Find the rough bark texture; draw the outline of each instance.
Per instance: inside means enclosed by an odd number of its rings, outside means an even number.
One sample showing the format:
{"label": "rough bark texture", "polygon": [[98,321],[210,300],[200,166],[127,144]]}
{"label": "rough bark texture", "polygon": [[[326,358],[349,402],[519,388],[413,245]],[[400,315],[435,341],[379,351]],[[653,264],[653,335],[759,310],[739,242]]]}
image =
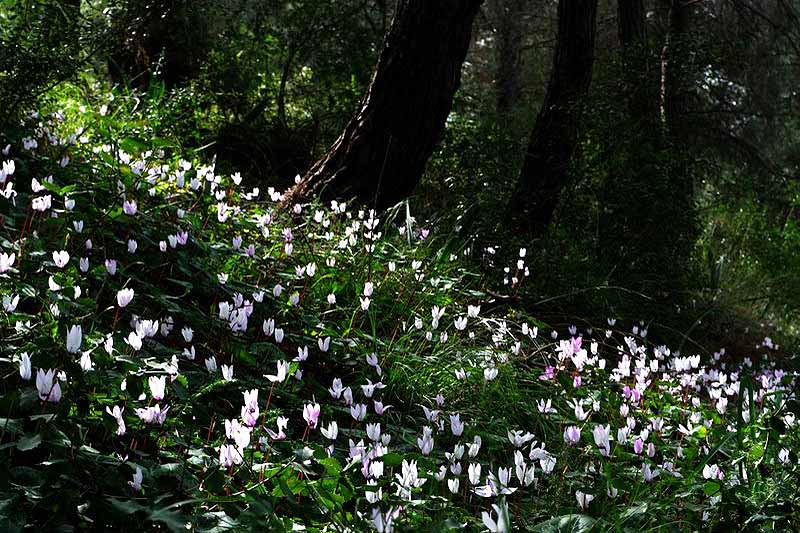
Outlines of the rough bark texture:
{"label": "rough bark texture", "polygon": [[557,205],[560,193],[565,183],[568,166],[577,142],[576,106],[588,90],[591,83],[594,49],[597,0],[560,0],[558,7],[558,33],[553,66],[544,102],[535,122],[517,187],[510,206],[514,218],[527,224],[534,236],[541,235],[549,223]]}
{"label": "rough bark texture", "polygon": [[515,108],[520,98],[521,53],[524,30],[524,21],[523,17],[526,0],[494,0],[493,10],[496,21],[496,59],[497,65],[495,77],[496,95],[496,109],[499,114],[508,113]]}
{"label": "rough bark texture", "polygon": [[452,103],[453,96],[460,83],[461,67],[469,47],[472,24],[482,0],[400,0],[372,80],[359,110],[324,157],[315,164],[289,194],[290,203],[316,194],[326,198],[355,196],[363,203],[380,209],[388,207],[407,197],[418,183],[428,160],[444,128]]}

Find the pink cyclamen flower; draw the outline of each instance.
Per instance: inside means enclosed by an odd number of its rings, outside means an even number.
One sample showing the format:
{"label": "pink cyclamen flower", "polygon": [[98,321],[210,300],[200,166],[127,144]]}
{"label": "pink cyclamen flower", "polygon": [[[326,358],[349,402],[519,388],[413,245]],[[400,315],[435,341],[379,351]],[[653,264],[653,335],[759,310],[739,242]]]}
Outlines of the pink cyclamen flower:
{"label": "pink cyclamen flower", "polygon": [[37,370],[36,383],[39,399],[43,401],[47,401],[53,403],[58,403],[61,398],[61,390],[59,382],[55,375],[55,371],[51,368],[46,372],[41,369]]}
{"label": "pink cyclamen flower", "polygon": [[150,376],[148,382],[149,387],[151,391],[153,398],[157,401],[163,400],[165,393],[166,380],[166,376]]}
{"label": "pink cyclamen flower", "polygon": [[425,456],[429,456],[434,446],[434,440],[432,432],[432,428],[429,426],[425,426],[423,429],[423,433],[422,437],[417,438],[417,443],[423,455]]}
{"label": "pink cyclamen flower", "polygon": [[126,288],[128,289],[123,289],[117,292],[117,296],[116,296],[118,307],[122,308],[126,307],[132,300],[134,296],[134,290],[130,288]]}
{"label": "pink cyclamen flower", "polygon": [[31,376],[31,360],[29,354],[25,352],[21,354],[19,365],[19,371],[20,377],[24,380],[30,380]]}
{"label": "pink cyclamen flower", "polygon": [[374,405],[375,413],[378,415],[383,415],[386,411],[392,407],[392,405],[385,405],[381,402],[376,400],[373,401]]}
{"label": "pink cyclamen flower", "polygon": [[460,420],[460,416],[457,412],[456,414],[451,414],[450,417],[451,431],[454,436],[459,436],[463,433],[464,427],[464,423]]}
{"label": "pink cyclamen flower", "polygon": [[659,474],[658,468],[651,468],[649,464],[644,463],[642,468],[644,481],[649,482],[655,479]]}
{"label": "pink cyclamen flower", "polygon": [[602,455],[606,457],[610,456],[610,426],[596,425],[593,431],[593,436],[596,444],[600,450]]}
{"label": "pink cyclamen flower", "polygon": [[266,430],[269,436],[275,440],[282,440],[286,438],[285,430],[287,429],[288,425],[288,418],[284,417],[278,416],[276,421],[277,423],[278,432],[277,433],[268,428]]}
{"label": "pink cyclamen flower", "polygon": [[706,479],[713,479],[724,480],[724,474],[717,464],[706,464],[703,468],[703,477]]}
{"label": "pink cyclamen flower", "polygon": [[130,216],[134,216],[136,213],[138,208],[137,204],[135,200],[129,200],[131,201],[126,200],[123,204],[123,211],[126,215]]}
{"label": "pink cyclamen flower", "polygon": [[637,438],[634,442],[634,451],[637,455],[642,453],[644,445],[644,444],[641,438]]}
{"label": "pink cyclamen flower", "polygon": [[79,351],[82,341],[82,329],[80,325],[73,325],[68,332],[67,339],[66,348],[69,353],[76,353]]}
{"label": "pink cyclamen flower", "polygon": [[354,404],[350,406],[351,417],[352,416],[354,420],[360,421],[364,420],[367,414],[367,405],[363,404]]}
{"label": "pink cyclamen flower", "polygon": [[581,348],[582,344],[582,337],[573,338],[571,340],[573,353],[577,353]]}
{"label": "pink cyclamen flower", "polygon": [[259,415],[258,398],[258,389],[251,389],[253,390],[243,392],[244,400],[245,405],[241,409],[241,417],[245,424],[249,427],[255,426]]}
{"label": "pink cyclamen flower", "polygon": [[162,410],[159,404],[154,405],[156,406],[151,406],[144,408],[138,408],[135,410],[137,415],[143,421],[148,424],[163,424],[166,419],[167,414],[169,410],[168,406]]}
{"label": "pink cyclamen flower", "polygon": [[120,408],[121,407],[115,405],[113,408],[106,406],[106,412],[115,419],[118,425],[117,434],[118,436],[122,436],[126,433],[126,428],[124,420],[122,416],[122,412],[124,411],[124,407]]}
{"label": "pink cyclamen flower", "polygon": [[240,450],[234,445],[224,444],[220,446],[220,456],[219,460],[221,465],[225,468],[229,468],[235,464],[241,464],[243,460],[243,456]]}
{"label": "pink cyclamen flower", "polygon": [[15,262],[15,254],[0,253],[0,273],[4,273],[8,271]]}
{"label": "pink cyclamen flower", "polygon": [[572,445],[577,444],[580,439],[581,429],[576,426],[568,426],[564,431],[563,436],[565,443]]}
{"label": "pink cyclamen flower", "polygon": [[61,250],[63,251],[56,251],[52,253],[53,261],[55,265],[59,268],[64,268],[68,262],[70,258],[68,252]]}
{"label": "pink cyclamen flower", "polygon": [[317,403],[312,404],[311,403],[304,405],[303,412],[303,417],[307,423],[312,429],[316,427],[320,414],[320,405]]}

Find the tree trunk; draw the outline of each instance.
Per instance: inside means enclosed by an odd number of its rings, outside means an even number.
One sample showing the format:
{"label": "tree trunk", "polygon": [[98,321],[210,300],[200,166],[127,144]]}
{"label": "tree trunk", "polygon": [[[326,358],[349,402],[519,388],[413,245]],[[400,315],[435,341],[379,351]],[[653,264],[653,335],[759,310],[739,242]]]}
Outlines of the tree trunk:
{"label": "tree trunk", "polygon": [[639,127],[643,135],[652,136],[655,140],[658,136],[658,97],[655,89],[658,85],[657,72],[651,68],[652,60],[646,30],[644,0],[617,0],[617,28],[621,49],[620,56],[621,62],[619,76],[621,96],[624,100],[631,125]]}
{"label": "tree trunk", "polygon": [[645,17],[644,0],[618,0],[618,33],[620,44],[625,52],[643,44],[646,38],[645,27]]}
{"label": "tree trunk", "polygon": [[687,89],[688,75],[691,70],[689,63],[688,45],[687,41],[688,7],[679,0],[670,0],[669,25],[662,52],[661,79],[661,97],[660,110],[665,139],[669,143],[680,137],[681,123],[686,110],[688,99]]}
{"label": "tree trunk", "polygon": [[454,94],[460,83],[461,67],[469,47],[472,24],[482,0],[400,0],[370,85],[359,110],[330,149],[306,174],[290,193],[286,201],[293,202],[318,194],[325,198],[356,196],[363,203],[380,209],[388,207],[407,197],[419,182],[425,166],[444,128]]}
{"label": "tree trunk", "polygon": [[688,30],[689,9],[683,0],[669,0],[670,4],[668,29],[662,51],[661,80],[661,100],[660,105],[662,136],[661,141],[664,148],[674,151],[674,155],[671,159],[672,183],[674,190],[674,203],[685,209],[690,208],[694,192],[694,184],[692,166],[689,160],[690,132],[686,119],[689,102],[689,91],[695,71],[688,41]]}
{"label": "tree trunk", "polygon": [[496,25],[496,59],[497,65],[495,78],[496,96],[496,111],[501,116],[513,110],[519,101],[520,95],[521,50],[524,31],[523,15],[525,0],[494,0],[494,6]]}
{"label": "tree trunk", "polygon": [[558,31],[553,66],[544,102],[535,123],[517,186],[510,207],[513,217],[525,220],[534,236],[543,234],[556,208],[560,193],[565,184],[567,169],[577,141],[577,103],[588,91],[592,78],[597,0],[560,0],[558,7]]}

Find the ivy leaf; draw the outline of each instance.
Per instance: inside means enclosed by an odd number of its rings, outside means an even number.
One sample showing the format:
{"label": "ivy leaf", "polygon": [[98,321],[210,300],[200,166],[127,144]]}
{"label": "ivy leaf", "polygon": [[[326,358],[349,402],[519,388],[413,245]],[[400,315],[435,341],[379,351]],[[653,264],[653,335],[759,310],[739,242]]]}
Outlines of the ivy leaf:
{"label": "ivy leaf", "polygon": [[1,429],[12,435],[21,434],[23,431],[22,421],[13,419],[5,418],[0,418],[0,429]]}
{"label": "ivy leaf", "polygon": [[38,434],[26,435],[18,440],[16,446],[18,450],[23,451],[27,451],[37,448],[42,441],[42,435]]}
{"label": "ivy leaf", "polygon": [[592,530],[596,520],[588,515],[576,514],[568,514],[549,519],[534,526],[531,530],[536,532],[545,533],[557,533],[568,532],[573,533],[586,532]]}

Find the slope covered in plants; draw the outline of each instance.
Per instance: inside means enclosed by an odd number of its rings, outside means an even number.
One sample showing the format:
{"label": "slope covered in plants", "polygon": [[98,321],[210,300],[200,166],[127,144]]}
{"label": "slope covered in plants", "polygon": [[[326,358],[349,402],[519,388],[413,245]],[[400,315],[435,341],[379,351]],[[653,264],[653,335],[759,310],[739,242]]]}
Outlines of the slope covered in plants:
{"label": "slope covered in plants", "polygon": [[71,527],[216,531],[253,529],[325,531],[479,530],[703,529],[715,527],[788,527],[798,520],[798,440],[796,374],[773,355],[777,347],[768,338],[749,353],[716,353],[710,359],[649,343],[646,324],[609,320],[591,327],[554,329],[502,298],[531,276],[523,248],[513,264],[488,267],[492,254],[445,226],[415,220],[407,203],[381,214],[340,203],[283,206],[281,191],[262,190],[243,175],[218,173],[213,160],[203,160],[156,136],[135,97],[99,101],[65,100],[61,109],[31,114],[0,160],[0,272],[2,357],[0,514],[5,530],[22,530],[27,523],[52,531]]}

